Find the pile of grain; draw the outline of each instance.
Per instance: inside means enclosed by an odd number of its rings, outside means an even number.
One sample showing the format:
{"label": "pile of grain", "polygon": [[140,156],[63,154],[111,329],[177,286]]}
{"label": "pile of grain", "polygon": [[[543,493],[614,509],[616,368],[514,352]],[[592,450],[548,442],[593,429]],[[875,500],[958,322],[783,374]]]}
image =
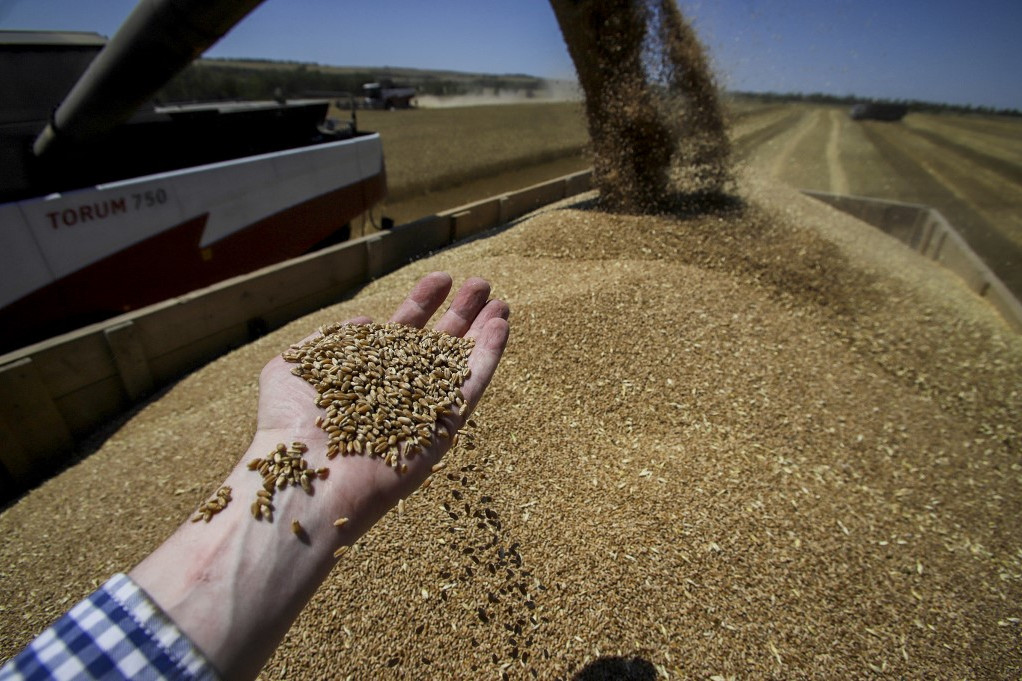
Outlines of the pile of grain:
{"label": "pile of grain", "polygon": [[266,678],[499,678],[671,675],[683,678],[848,678],[879,674],[897,678],[1007,678],[1022,672],[1022,494],[1022,341],[956,280],[872,229],[781,187],[749,181],[746,206],[686,219],[606,215],[584,203],[542,214],[498,234],[433,256],[371,284],[351,300],[311,315],[194,373],[129,419],[92,457],[30,494],[0,516],[0,655],[6,657],[110,573],[131,567],[207,499],[244,451],[253,430],[258,372],[266,361],[317,326],[361,313],[385,319],[419,275],[435,269],[487,277],[513,310],[511,344],[479,410],[474,451],[455,450],[431,487],[407,499],[400,521],[389,515],[352,549],[316,595],[264,672]]}

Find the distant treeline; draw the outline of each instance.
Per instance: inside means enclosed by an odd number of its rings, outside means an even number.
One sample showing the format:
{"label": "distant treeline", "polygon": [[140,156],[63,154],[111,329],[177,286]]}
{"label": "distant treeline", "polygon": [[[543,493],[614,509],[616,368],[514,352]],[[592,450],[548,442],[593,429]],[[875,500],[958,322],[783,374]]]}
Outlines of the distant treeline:
{"label": "distant treeline", "polygon": [[766,103],[799,102],[834,105],[852,106],[863,103],[887,104],[905,106],[912,112],[979,114],[1022,117],[1022,111],[1015,109],[997,108],[985,106],[959,105],[904,99],[876,99],[857,97],[853,95],[839,96],[820,93],[761,93],[733,91],[728,93],[729,96],[754,100]]}
{"label": "distant treeline", "polygon": [[457,95],[483,92],[498,95],[503,91],[534,92],[543,86],[543,79],[522,75],[485,75],[433,73],[426,71],[396,70],[393,74],[385,68],[358,70],[337,69],[302,63],[253,61],[248,65],[242,60],[232,60],[228,63],[220,63],[216,60],[202,60],[193,63],[164,87],[157,96],[158,101],[165,103],[174,102],[233,100],[268,100],[277,96],[298,97],[312,93],[361,93],[363,84],[370,82],[391,81],[396,85],[414,87],[419,94],[440,95]]}
{"label": "distant treeline", "polygon": [[[173,102],[274,99],[278,94],[287,97],[299,97],[313,93],[361,93],[363,84],[370,82],[391,81],[396,85],[415,87],[419,94],[440,96],[484,93],[498,95],[504,92],[521,92],[532,93],[543,88],[543,79],[521,74],[491,75],[388,68],[344,69],[297,62],[233,59],[202,59],[193,63],[164,87],[157,96],[158,101],[165,103]],[[982,114],[1022,117],[1020,109],[1000,109],[984,106],[960,105],[901,99],[874,99],[818,93],[767,93],[732,91],[727,95],[764,102],[798,102],[851,106],[865,102],[902,105],[915,112]]]}

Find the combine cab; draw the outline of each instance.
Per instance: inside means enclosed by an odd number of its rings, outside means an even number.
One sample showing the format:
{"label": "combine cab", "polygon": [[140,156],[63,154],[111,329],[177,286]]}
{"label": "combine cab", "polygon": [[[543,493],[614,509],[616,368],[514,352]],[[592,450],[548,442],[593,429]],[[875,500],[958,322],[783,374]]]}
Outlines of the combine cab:
{"label": "combine cab", "polygon": [[390,110],[411,108],[413,100],[416,95],[416,89],[409,87],[399,87],[388,81],[368,83],[363,85],[363,107],[369,109],[381,109]]}
{"label": "combine cab", "polygon": [[[6,258],[0,274],[0,352],[309,252],[319,245],[346,237],[349,223],[384,197],[386,190],[382,145],[378,134],[357,132],[355,124],[324,126],[329,100],[227,103],[158,107],[143,104],[169,79],[258,4],[256,0],[211,3],[204,0],[164,0],[140,4],[108,44],[95,34],[0,32],[0,80],[6,85],[0,111],[0,250]],[[175,22],[188,15],[187,27]]]}
{"label": "combine cab", "polygon": [[885,103],[861,103],[854,106],[850,112],[850,117],[854,120],[900,121],[908,112],[908,108],[904,105]]}

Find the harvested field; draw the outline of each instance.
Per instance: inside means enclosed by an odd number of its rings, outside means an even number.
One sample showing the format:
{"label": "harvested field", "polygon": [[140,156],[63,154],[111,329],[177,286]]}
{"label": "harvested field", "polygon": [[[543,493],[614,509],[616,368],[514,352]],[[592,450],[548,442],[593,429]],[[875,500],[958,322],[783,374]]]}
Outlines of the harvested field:
{"label": "harvested field", "polygon": [[[103,579],[136,563],[213,493],[252,436],[258,372],[268,359],[318,325],[360,314],[386,318],[416,278],[433,269],[487,277],[512,307],[512,333],[505,359],[476,414],[475,450],[453,452],[443,475],[379,524],[343,558],[264,671],[264,678],[499,678],[502,670],[511,678],[651,678],[658,673],[674,678],[1015,678],[1022,672],[1022,494],[1022,339],[952,276],[871,228],[773,182],[751,176],[743,179],[746,207],[689,219],[610,216],[584,202],[548,210],[501,232],[417,262],[364,288],[354,299],[306,317],[208,365],[149,403],[107,439],[94,455],[31,493],[0,515],[0,656],[7,657]],[[497,546],[474,522],[477,514],[501,520]],[[802,141],[821,136],[829,117],[805,125]]]}
{"label": "harvested field", "polygon": [[434,191],[413,195],[402,199],[386,200],[380,213],[394,220],[396,224],[404,224],[423,217],[527,187],[591,168],[591,163],[588,157],[582,154],[573,154],[561,159],[529,165],[493,175],[486,175],[465,181]]}
{"label": "harvested field", "polygon": [[[389,194],[380,211],[400,224],[437,212],[587,168],[592,164],[585,151],[588,141],[581,104],[577,102],[539,103],[390,111],[358,111],[359,128],[380,132],[383,140],[387,167]],[[335,111],[336,117],[343,118],[348,114]]]}
{"label": "harvested field", "polygon": [[440,189],[476,178],[572,156],[580,156],[588,142],[580,102],[464,107],[391,111],[358,111],[359,127],[379,132],[383,140],[391,199],[395,201],[416,194]]}
{"label": "harvested field", "polygon": [[760,111],[742,106],[734,128],[735,146],[747,163],[790,185],[800,188],[926,204],[940,210],[1016,296],[1022,297],[1022,120],[997,117],[911,113],[901,122],[852,121],[844,108],[772,105]]}

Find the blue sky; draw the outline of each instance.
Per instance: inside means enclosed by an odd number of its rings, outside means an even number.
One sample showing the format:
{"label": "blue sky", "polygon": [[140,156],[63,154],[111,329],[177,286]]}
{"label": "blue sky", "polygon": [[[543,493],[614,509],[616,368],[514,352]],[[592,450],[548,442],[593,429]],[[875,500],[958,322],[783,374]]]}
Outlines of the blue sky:
{"label": "blue sky", "polygon": [[[927,100],[1022,109],[1022,0],[931,0],[684,0],[679,4],[705,43],[721,83],[730,89],[789,92],[794,91]],[[491,73],[522,73],[555,78],[571,78],[574,71],[547,0],[359,0],[267,0],[209,52],[208,56],[284,59],[334,65],[402,66]],[[134,0],[0,0],[0,28],[83,30],[111,36],[134,4]]]}

